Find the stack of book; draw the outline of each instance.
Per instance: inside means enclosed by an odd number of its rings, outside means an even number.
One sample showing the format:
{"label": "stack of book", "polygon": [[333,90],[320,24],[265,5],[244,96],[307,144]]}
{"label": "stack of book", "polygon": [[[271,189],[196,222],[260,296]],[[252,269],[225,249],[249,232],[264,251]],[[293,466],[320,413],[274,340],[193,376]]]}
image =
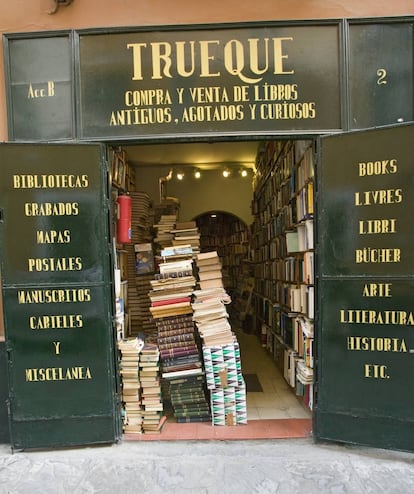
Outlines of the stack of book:
{"label": "stack of book", "polygon": [[206,397],[205,380],[203,375],[192,375],[182,377],[170,378],[168,383],[170,400],[174,411],[174,416],[177,422],[202,422],[211,420],[210,408]]}
{"label": "stack of book", "polygon": [[139,375],[141,386],[141,392],[142,396],[141,400],[142,410],[142,429],[144,433],[159,433],[165,421],[163,417],[163,405],[161,392],[160,375],[160,357],[157,345],[149,344],[145,344],[141,352],[139,363]]}
{"label": "stack of book", "polygon": [[191,245],[194,256],[200,252],[200,234],[197,225],[195,221],[188,221],[186,222],[177,222],[173,230],[170,232],[174,234],[174,237],[172,241],[172,245],[174,246]]}
{"label": "stack of book", "polygon": [[131,223],[132,231],[131,233],[133,242],[146,242],[151,238],[152,220],[153,216],[150,198],[147,193],[138,191],[130,191],[129,194],[131,198]]}
{"label": "stack of book", "polygon": [[[172,246],[162,249],[160,256],[162,260],[158,267],[159,271],[151,283],[153,290],[148,294],[151,301],[150,310],[157,326],[158,332],[157,344],[160,351],[162,367],[162,377],[165,383],[165,392],[170,402],[177,419],[189,418],[186,414],[187,409],[193,413],[197,410],[204,413],[198,416],[205,416],[205,409],[209,407],[205,397],[204,380],[201,352],[197,343],[193,319],[192,300],[192,293],[196,284],[196,279],[193,272],[192,246]],[[179,378],[184,380],[180,385],[172,390],[172,380]],[[193,378],[202,377],[193,382]],[[176,405],[180,410],[176,413]]]}
{"label": "stack of book", "polygon": [[156,338],[156,327],[151,316],[150,309],[150,301],[148,297],[148,293],[151,288],[151,281],[153,277],[152,273],[147,275],[142,275],[136,276],[136,282],[135,286],[136,294],[136,303],[132,309],[130,306],[129,311],[132,315],[131,324],[131,334],[136,335],[141,333],[145,334],[146,341],[150,340],[155,342]]}
{"label": "stack of book", "polygon": [[154,225],[160,222],[162,216],[170,216],[174,215],[176,219],[179,213],[180,207],[180,202],[178,198],[174,197],[163,197],[160,203],[154,205],[153,209],[154,211],[154,219],[153,223]]}
{"label": "stack of book", "polygon": [[191,314],[184,314],[157,319],[158,335],[158,346],[160,350],[162,365],[162,378],[174,377],[178,375],[184,375],[185,373],[192,374],[201,369],[201,361],[199,352],[195,338],[194,326]]}
{"label": "stack of book", "polygon": [[201,298],[204,296],[196,293],[194,297],[194,301],[192,305],[194,313],[193,318],[204,346],[212,346],[224,344],[232,344],[235,338],[229,321],[229,316],[224,302],[218,297],[207,299]]}
{"label": "stack of book", "polygon": [[208,252],[200,253],[196,255],[196,264],[198,271],[199,286],[201,290],[212,288],[218,288],[223,287],[222,265],[219,257],[216,251],[210,251]]}
{"label": "stack of book", "polygon": [[157,224],[153,225],[156,231],[156,235],[154,241],[162,247],[171,245],[174,235],[170,230],[173,230],[177,219],[177,214],[162,214]]}
{"label": "stack of book", "polygon": [[129,338],[118,341],[118,346],[120,353],[120,360],[119,365],[120,369],[122,394],[123,416],[123,428],[124,432],[134,434],[142,432],[142,424],[143,420],[141,408],[141,387],[139,373],[139,365],[140,353],[143,347],[143,341],[136,338]]}
{"label": "stack of book", "polygon": [[152,237],[152,210],[150,200],[148,194],[141,192],[130,192],[131,202],[131,243],[124,244],[123,248],[127,254],[128,305],[129,325],[129,335],[136,336],[143,332],[147,337],[155,332],[154,326],[151,322],[149,311],[149,302],[147,294],[150,288],[150,281],[152,278],[153,269],[141,274],[141,276],[137,276],[136,261],[136,245],[151,245]]}
{"label": "stack of book", "polygon": [[223,287],[221,272],[221,263],[216,251],[199,254],[196,257],[196,264],[198,271],[198,280],[199,290],[194,291],[194,300],[192,305],[194,313],[193,318],[196,324],[199,334],[202,339],[203,345],[210,346],[233,343],[234,337],[229,320],[229,316],[226,306],[231,300]]}
{"label": "stack of book", "polygon": [[196,257],[200,289],[194,291],[192,305],[194,313],[193,318],[202,341],[202,349],[207,388],[210,392],[210,405],[213,425],[234,425],[247,423],[246,390],[241,368],[240,349],[235,335],[232,331],[226,306],[232,301],[223,287],[221,276],[221,263],[217,253],[213,251],[200,254]]}

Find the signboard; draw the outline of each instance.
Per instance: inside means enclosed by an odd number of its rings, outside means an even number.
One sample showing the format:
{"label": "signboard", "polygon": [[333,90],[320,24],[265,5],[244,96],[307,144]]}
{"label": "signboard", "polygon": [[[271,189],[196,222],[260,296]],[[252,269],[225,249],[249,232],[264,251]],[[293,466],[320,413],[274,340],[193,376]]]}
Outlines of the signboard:
{"label": "signboard", "polygon": [[295,131],[311,131],[341,128],[340,108],[339,27],[337,23],[332,25],[276,26],[217,29],[169,30],[153,32],[145,31],[103,34],[81,34],[79,39],[80,65],[80,122],[79,129],[81,138],[107,138],[162,135],[229,134]]}
{"label": "signboard", "polygon": [[289,134],[319,134],[406,122],[414,119],[413,82],[413,19],[409,17],[389,19],[283,22],[228,25],[213,25],[112,29],[49,33],[7,34],[4,40],[9,133],[9,140],[24,141],[80,139],[108,141],[214,137]]}
{"label": "signboard", "polygon": [[413,23],[395,23],[355,24],[349,26],[349,75],[350,97],[350,128],[360,129],[413,120]]}
{"label": "signboard", "polygon": [[5,57],[6,71],[9,80],[8,89],[8,121],[10,140],[30,141],[41,140],[74,139],[73,69],[71,36],[59,34],[54,36],[33,38],[29,40],[20,38],[5,41],[6,52],[9,55]]}
{"label": "signboard", "polygon": [[26,448],[71,445],[115,441],[118,436],[119,413],[117,408],[114,339],[112,323],[112,302],[107,200],[105,196],[107,171],[102,147],[98,145],[43,145],[3,144],[0,148],[0,206],[1,210],[0,237],[5,327],[8,359],[11,441],[13,448]]}
{"label": "signboard", "polygon": [[413,235],[411,205],[414,198],[414,170],[410,144],[414,136],[413,125],[354,133],[321,139],[318,187],[321,192],[318,204],[318,273],[318,403],[315,413],[315,433],[318,438],[372,445],[378,447],[412,450],[414,443],[414,398],[407,390],[407,383],[414,370],[414,314],[412,303],[414,280]]}

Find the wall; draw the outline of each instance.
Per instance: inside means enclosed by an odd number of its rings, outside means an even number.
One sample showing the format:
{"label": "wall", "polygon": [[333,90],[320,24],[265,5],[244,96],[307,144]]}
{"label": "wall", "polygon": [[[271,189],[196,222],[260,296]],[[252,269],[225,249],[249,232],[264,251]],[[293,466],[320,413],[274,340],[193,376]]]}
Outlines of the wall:
{"label": "wall", "polygon": [[[202,171],[202,178],[198,180],[187,174],[182,182],[174,178],[167,183],[167,196],[177,197],[180,201],[180,211],[179,218],[181,222],[193,219],[200,214],[212,211],[222,211],[234,214],[248,225],[252,224],[251,205],[253,192],[251,178],[234,177],[226,179],[222,177],[219,170]],[[148,192],[154,204],[159,203],[159,178],[168,175],[169,167],[136,167],[136,176],[137,190]]]}

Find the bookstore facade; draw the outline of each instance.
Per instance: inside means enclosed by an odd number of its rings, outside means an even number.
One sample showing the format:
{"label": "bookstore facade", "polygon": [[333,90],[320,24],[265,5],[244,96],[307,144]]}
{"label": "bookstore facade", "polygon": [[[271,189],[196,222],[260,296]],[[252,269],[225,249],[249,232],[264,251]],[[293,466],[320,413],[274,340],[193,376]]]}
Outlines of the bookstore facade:
{"label": "bookstore facade", "polygon": [[[212,427],[245,427],[260,417],[249,418],[249,396],[258,401],[262,386],[246,382],[254,367],[244,367],[244,338],[254,337],[275,363],[309,423],[314,438],[412,451],[414,435],[413,399],[406,389],[414,347],[412,299],[414,258],[408,206],[414,193],[410,145],[413,135],[413,17],[352,19],[68,30],[4,35],[8,141],[0,146],[0,236],[3,309],[7,355],[7,392],[10,441],[14,449],[113,442],[125,435],[168,432],[162,418],[168,413],[178,422],[205,421]],[[254,163],[223,161],[230,174],[245,168],[251,192],[238,176],[222,191],[212,177],[215,167],[193,162],[210,183],[201,193],[195,181],[174,185],[173,172],[190,170],[176,158],[159,168],[144,163],[143,156],[154,155],[163,147],[172,156],[177,149],[229,145],[235,150],[248,145],[255,149]],[[230,212],[231,222],[212,232],[211,212]],[[155,193],[144,190],[151,178]],[[186,203],[180,195],[197,196]]]}

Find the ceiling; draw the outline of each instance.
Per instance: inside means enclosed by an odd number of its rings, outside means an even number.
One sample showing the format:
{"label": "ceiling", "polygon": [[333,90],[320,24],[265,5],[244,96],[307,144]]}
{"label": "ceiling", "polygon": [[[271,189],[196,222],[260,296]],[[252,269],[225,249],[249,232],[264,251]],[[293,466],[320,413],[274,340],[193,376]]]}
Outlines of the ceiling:
{"label": "ceiling", "polygon": [[189,165],[196,166],[201,169],[210,169],[221,165],[242,164],[247,167],[253,167],[255,162],[259,142],[255,141],[236,141],[231,142],[197,143],[158,144],[152,145],[143,144],[139,145],[122,146],[126,151],[130,163],[136,165],[143,165],[147,166],[152,165],[165,166],[180,165]]}

